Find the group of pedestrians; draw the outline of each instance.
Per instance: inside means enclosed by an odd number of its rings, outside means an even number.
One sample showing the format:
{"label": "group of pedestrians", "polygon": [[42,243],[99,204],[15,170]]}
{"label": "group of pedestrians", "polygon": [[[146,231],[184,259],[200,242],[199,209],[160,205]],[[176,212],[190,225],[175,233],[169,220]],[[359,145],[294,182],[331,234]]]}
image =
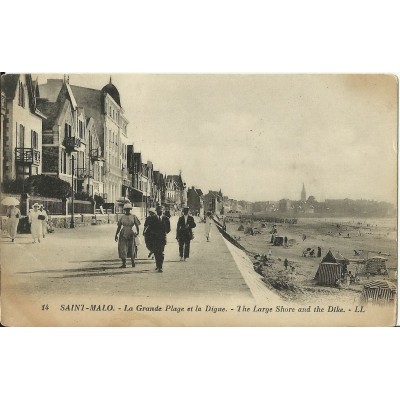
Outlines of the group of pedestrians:
{"label": "group of pedestrians", "polygon": [[[143,234],[146,246],[149,251],[149,257],[154,257],[156,265],[156,272],[163,272],[164,250],[167,243],[167,234],[171,232],[170,218],[167,211],[163,212],[163,206],[148,209],[148,215],[144,223]],[[121,268],[126,268],[126,261],[130,257],[132,267],[135,267],[135,260],[137,256],[138,245],[140,244],[140,222],[138,218],[131,213],[133,206],[129,203],[124,204],[124,214],[118,222],[117,230],[115,235],[115,239],[118,243],[118,253],[122,263]],[[185,262],[189,259],[191,242],[194,238],[194,234],[193,229],[197,226],[194,218],[189,212],[189,207],[184,207],[181,215],[178,220],[176,228],[176,239],[178,243],[180,260]],[[207,213],[206,224],[205,228],[207,241],[210,240],[212,217],[212,213]]]}
{"label": "group of pedestrians", "polygon": [[[148,210],[148,215],[145,220],[143,234],[146,246],[150,252],[148,257],[153,256],[155,260],[157,272],[163,272],[164,250],[167,243],[167,234],[171,232],[170,219],[170,215],[167,209],[164,213],[162,205]],[[124,213],[118,221],[115,236],[115,240],[118,244],[118,254],[122,262],[121,268],[126,268],[127,259],[130,259],[132,267],[135,267],[135,259],[137,258],[138,246],[140,243],[140,220],[132,213],[133,205],[127,202],[123,206]],[[176,228],[176,239],[178,243],[180,261],[186,262],[189,258],[190,254],[190,245],[194,237],[193,229],[197,226],[194,218],[189,212],[189,207],[184,207],[181,215],[178,220]],[[49,219],[48,214],[41,204],[35,203],[29,212],[28,217],[33,243],[40,243],[42,238],[45,238],[48,229],[47,226]],[[10,206],[7,212],[8,222],[8,231],[10,237],[13,243],[17,234],[18,225],[21,218],[21,212],[17,206]],[[205,235],[208,242],[211,237],[212,214],[208,211],[205,221]]]}
{"label": "group of pedestrians", "polygon": [[[48,214],[42,205],[35,203],[32,208],[29,212],[28,217],[33,243],[40,242],[42,237],[44,239],[47,232]],[[8,223],[8,230],[9,236],[12,242],[14,242],[17,235],[17,233],[19,222],[22,217],[21,212],[17,206],[10,206],[7,211]]]}

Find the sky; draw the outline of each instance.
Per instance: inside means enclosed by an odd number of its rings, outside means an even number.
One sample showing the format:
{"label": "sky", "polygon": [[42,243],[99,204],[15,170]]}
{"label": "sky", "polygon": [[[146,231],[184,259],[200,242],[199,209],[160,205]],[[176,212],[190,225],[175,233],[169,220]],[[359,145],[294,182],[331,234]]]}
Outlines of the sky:
{"label": "sky", "polygon": [[[178,174],[180,170],[187,185],[199,187],[205,192],[222,189],[223,194],[238,200],[258,201],[286,199],[299,200],[303,181],[308,195],[313,195],[319,201],[336,198],[367,199],[395,203],[397,194],[397,79],[390,75],[246,75],[200,74],[196,75],[128,74],[111,74],[112,82],[119,90],[122,106],[129,121],[128,132],[136,151],[141,151],[144,160],[151,160],[157,170],[167,174]],[[70,74],[70,84],[100,89],[109,82],[110,74]],[[63,78],[63,75],[48,75],[39,75],[39,83],[45,83],[47,78]]]}

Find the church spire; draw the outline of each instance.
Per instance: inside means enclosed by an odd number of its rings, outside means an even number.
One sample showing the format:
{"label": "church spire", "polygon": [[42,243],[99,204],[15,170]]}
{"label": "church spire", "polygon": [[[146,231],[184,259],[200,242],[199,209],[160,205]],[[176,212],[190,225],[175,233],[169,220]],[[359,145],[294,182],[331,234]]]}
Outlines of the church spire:
{"label": "church spire", "polygon": [[306,202],[306,192],[304,182],[303,183],[301,194],[301,200],[302,202]]}

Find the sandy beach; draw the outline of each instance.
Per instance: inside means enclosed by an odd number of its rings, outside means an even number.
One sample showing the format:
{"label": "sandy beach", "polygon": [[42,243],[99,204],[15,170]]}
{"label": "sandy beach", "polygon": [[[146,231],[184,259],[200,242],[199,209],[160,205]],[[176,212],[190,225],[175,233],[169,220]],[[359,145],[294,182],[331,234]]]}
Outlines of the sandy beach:
{"label": "sandy beach", "polygon": [[[397,280],[397,262],[396,239],[397,233],[396,220],[387,218],[368,219],[346,218],[299,218],[297,224],[276,224],[277,235],[288,237],[288,246],[274,246],[271,242],[272,223],[263,223],[261,216],[241,221],[244,228],[252,227],[256,234],[246,234],[238,229],[241,223],[237,221],[227,222],[227,232],[233,237],[237,239],[238,243],[246,249],[251,260],[256,261],[254,254],[267,254],[271,251],[267,266],[263,267],[263,272],[267,285],[283,298],[298,303],[307,303],[315,301],[326,302],[334,301],[356,303],[360,301],[363,285],[370,279],[382,279],[389,280],[396,284]],[[368,277],[364,274],[358,274],[359,281],[350,285],[342,285],[341,289],[334,287],[320,286],[314,278],[320,262],[330,249],[335,256],[338,252],[344,257],[352,260],[381,255],[387,258],[386,264],[388,275],[377,275]],[[315,249],[315,257],[304,257],[302,252],[308,248]],[[361,269],[356,263],[350,263],[348,270],[354,274]],[[321,257],[317,257],[317,250],[318,246],[322,248]],[[289,265],[287,270],[283,264],[286,258]],[[361,255],[356,255],[355,250]]]}

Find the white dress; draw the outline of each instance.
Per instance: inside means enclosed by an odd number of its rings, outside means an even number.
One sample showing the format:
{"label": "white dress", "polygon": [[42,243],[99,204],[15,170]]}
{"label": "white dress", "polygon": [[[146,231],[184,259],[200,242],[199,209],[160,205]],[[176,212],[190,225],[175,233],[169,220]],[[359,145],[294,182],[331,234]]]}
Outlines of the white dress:
{"label": "white dress", "polygon": [[42,236],[42,220],[38,220],[39,215],[43,215],[42,214],[39,210],[35,212],[34,210],[30,210],[29,215],[29,221],[31,224],[31,234],[34,240],[35,238],[40,239]]}
{"label": "white dress", "polygon": [[15,239],[15,238],[17,234],[17,230],[19,221],[19,218],[21,214],[20,210],[16,207],[12,208],[10,208],[7,213],[9,226],[8,227],[9,231],[9,235],[11,239]]}
{"label": "white dress", "polygon": [[205,223],[205,232],[206,238],[210,238],[211,236],[211,230],[212,222],[212,218],[208,218],[207,216]]}

